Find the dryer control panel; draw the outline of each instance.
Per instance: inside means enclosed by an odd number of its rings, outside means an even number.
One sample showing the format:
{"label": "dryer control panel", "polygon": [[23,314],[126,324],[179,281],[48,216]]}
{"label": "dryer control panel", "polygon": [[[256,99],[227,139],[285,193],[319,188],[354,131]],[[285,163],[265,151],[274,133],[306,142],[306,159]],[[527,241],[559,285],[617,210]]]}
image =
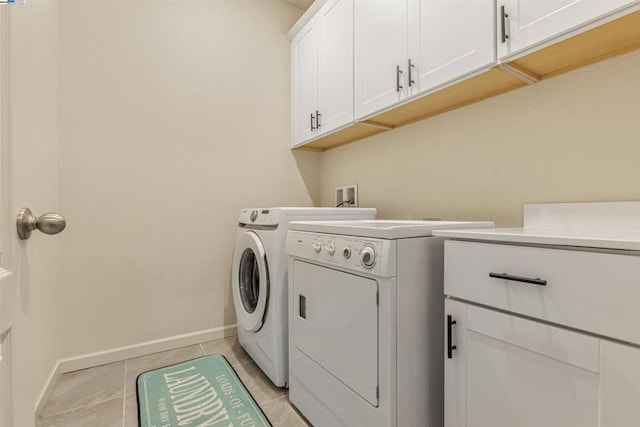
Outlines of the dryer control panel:
{"label": "dryer control panel", "polygon": [[289,231],[287,238],[287,254],[298,259],[303,259],[322,264],[326,264],[382,277],[394,277],[396,267],[395,252],[395,240],[389,240],[355,237],[298,231]]}

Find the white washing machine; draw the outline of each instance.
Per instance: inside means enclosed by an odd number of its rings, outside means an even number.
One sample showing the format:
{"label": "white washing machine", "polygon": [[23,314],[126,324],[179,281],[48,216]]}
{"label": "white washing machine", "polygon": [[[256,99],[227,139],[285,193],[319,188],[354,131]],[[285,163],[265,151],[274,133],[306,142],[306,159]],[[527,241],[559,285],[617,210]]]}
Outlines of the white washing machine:
{"label": "white washing machine", "polygon": [[443,283],[443,239],[431,235],[433,229],[480,228],[493,226],[492,222],[398,221],[372,221],[332,222],[298,222],[290,224],[287,242],[290,290],[289,337],[289,399],[315,427],[330,426],[424,426],[441,427],[443,423],[443,324],[444,306]]}
{"label": "white washing machine", "polygon": [[288,386],[288,326],[287,265],[285,247],[288,223],[294,220],[319,220],[338,219],[342,220],[375,219],[376,209],[372,208],[300,208],[279,207],[275,208],[263,208],[243,209],[240,214],[236,244],[232,267],[232,290],[237,322],[238,337],[242,346],[274,384],[281,387]]}

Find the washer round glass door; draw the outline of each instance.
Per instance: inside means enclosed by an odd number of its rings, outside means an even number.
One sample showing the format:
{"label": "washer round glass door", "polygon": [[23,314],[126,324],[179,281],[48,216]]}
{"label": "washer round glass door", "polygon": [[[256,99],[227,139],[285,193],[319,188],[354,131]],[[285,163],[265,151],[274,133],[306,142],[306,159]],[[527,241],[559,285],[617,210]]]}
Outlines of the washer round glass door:
{"label": "washer round glass door", "polygon": [[233,262],[232,283],[235,310],[238,324],[246,330],[253,332],[258,331],[262,326],[266,310],[269,290],[268,273],[265,250],[259,238],[254,232],[248,231],[237,239]]}

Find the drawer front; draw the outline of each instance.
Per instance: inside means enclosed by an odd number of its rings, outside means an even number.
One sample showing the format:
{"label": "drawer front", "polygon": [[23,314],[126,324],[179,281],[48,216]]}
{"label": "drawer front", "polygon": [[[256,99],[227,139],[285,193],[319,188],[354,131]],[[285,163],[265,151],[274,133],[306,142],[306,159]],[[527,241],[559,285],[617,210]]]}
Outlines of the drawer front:
{"label": "drawer front", "polygon": [[[640,344],[640,256],[574,251],[544,248],[457,241],[446,241],[445,246],[445,294],[451,296],[552,322],[634,343]],[[517,281],[519,278],[534,279],[530,282]]]}

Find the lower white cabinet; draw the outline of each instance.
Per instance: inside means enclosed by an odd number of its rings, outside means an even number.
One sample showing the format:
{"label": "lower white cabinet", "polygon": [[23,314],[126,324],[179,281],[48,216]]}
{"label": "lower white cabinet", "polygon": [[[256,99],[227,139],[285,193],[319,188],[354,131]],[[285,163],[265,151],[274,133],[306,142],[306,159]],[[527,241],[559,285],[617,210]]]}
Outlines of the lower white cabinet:
{"label": "lower white cabinet", "polygon": [[447,298],[445,305],[445,427],[494,427],[499,426],[522,427],[592,427],[627,427],[640,426],[640,348],[611,341],[586,334]]}

